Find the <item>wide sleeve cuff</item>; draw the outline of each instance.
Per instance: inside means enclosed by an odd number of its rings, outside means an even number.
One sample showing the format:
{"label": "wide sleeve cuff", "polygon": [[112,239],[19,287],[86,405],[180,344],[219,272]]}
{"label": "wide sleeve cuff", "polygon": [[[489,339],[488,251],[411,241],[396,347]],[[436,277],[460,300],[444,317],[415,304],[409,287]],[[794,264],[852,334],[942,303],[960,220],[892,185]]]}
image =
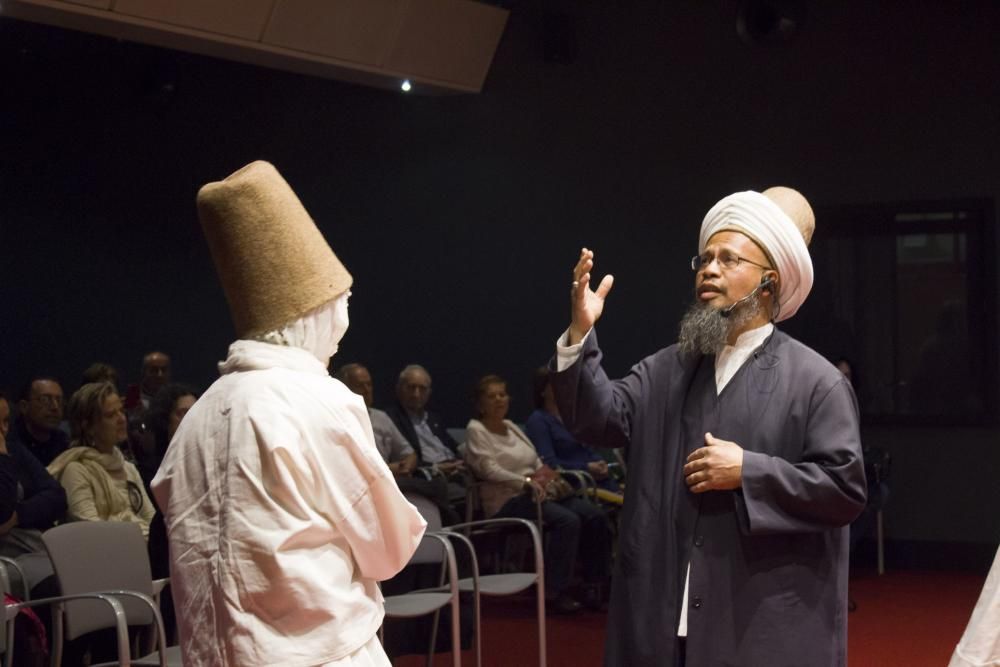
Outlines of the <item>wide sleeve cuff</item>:
{"label": "wide sleeve cuff", "polygon": [[581,354],[582,348],[593,330],[589,331],[581,340],[580,343],[573,345],[568,345],[568,329],[556,340],[556,352],[557,372],[562,372],[575,363]]}

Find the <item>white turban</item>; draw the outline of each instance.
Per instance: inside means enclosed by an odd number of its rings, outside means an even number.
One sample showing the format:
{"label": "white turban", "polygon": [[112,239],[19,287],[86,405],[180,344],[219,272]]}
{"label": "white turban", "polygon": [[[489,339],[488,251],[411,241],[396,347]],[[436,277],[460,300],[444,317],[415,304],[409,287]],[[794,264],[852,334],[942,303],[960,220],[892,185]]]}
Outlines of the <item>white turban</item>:
{"label": "white turban", "polygon": [[704,252],[710,238],[716,233],[729,230],[741,233],[749,237],[761,247],[772,262],[780,277],[778,322],[792,317],[806,299],[813,285],[813,267],[806,243],[801,233],[789,216],[772,200],[760,193],[753,191],[734,193],[722,199],[706,214],[702,224],[699,240],[699,253]]}

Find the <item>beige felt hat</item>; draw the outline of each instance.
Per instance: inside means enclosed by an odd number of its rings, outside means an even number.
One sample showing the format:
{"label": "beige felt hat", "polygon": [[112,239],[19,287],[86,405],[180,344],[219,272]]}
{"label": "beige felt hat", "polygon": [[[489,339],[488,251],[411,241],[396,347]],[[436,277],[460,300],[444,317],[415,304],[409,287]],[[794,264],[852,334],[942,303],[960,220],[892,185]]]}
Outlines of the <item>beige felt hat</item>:
{"label": "beige felt hat", "polygon": [[352,277],[333,252],[298,198],[272,164],[256,160],[221,181],[205,184],[197,194],[197,207],[200,220],[230,308],[237,335],[245,338],[277,329],[345,292],[352,284]]}
{"label": "beige felt hat", "polygon": [[815,217],[812,209],[805,197],[796,190],[783,186],[774,186],[761,193],[779,206],[788,216],[799,230],[807,246],[809,245],[815,230]]}

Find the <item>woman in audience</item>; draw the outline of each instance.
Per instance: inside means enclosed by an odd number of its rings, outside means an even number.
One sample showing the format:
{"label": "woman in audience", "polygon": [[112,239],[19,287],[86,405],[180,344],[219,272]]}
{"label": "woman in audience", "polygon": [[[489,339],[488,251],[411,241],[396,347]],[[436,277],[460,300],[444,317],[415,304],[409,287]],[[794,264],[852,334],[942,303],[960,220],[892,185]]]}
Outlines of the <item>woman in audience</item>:
{"label": "woman in audience", "polygon": [[198,398],[198,391],[186,385],[177,383],[169,383],[161,388],[153,398],[143,420],[149,437],[143,439],[142,446],[137,453],[137,466],[147,491],[149,484],[159,467],[169,444],[181,421]]}
{"label": "woman in audience", "polygon": [[126,461],[118,446],[126,437],[126,420],[121,399],[112,384],[105,382],[84,384],[72,396],[68,404],[68,416],[71,428],[71,447],[56,458],[48,467],[49,472],[62,484],[67,494],[67,519],[74,520],[134,522],[139,525],[144,536],[148,536],[150,522],[155,514],[155,510],[144,488],[138,471],[134,465]]}
{"label": "woman in audience", "polygon": [[532,519],[537,517],[536,500],[540,500],[547,547],[545,551],[545,586],[549,609],[558,613],[570,613],[579,610],[581,604],[567,592],[578,554],[583,564],[585,602],[594,607],[601,605],[610,567],[611,536],[605,515],[596,505],[574,495],[558,500],[546,500],[552,471],[542,462],[527,436],[506,417],[510,403],[505,381],[497,375],[488,375],[477,383],[475,399],[478,416],[468,422],[466,460],[475,475],[482,480],[481,499],[486,517],[518,517]]}
{"label": "woman in audience", "polygon": [[565,427],[562,422],[549,379],[550,371],[546,365],[536,370],[534,377],[534,395],[536,410],[530,415],[525,424],[525,430],[543,461],[552,468],[584,471],[592,476],[600,489],[607,493],[598,492],[602,499],[619,505],[623,502],[618,482],[609,472],[608,462],[588,446],[574,438]]}

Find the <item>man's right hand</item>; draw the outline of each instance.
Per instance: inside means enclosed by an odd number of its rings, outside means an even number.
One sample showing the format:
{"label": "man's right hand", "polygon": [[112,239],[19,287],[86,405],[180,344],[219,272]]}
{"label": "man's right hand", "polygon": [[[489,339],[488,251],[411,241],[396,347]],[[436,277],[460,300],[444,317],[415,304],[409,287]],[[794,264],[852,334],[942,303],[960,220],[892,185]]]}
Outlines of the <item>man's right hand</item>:
{"label": "man's right hand", "polygon": [[589,288],[594,255],[593,251],[583,248],[578,261],[573,271],[573,280],[571,290],[571,322],[568,333],[568,345],[575,345],[581,342],[583,338],[593,327],[602,314],[606,297],[612,287],[614,279],[612,275],[605,275],[595,291]]}

